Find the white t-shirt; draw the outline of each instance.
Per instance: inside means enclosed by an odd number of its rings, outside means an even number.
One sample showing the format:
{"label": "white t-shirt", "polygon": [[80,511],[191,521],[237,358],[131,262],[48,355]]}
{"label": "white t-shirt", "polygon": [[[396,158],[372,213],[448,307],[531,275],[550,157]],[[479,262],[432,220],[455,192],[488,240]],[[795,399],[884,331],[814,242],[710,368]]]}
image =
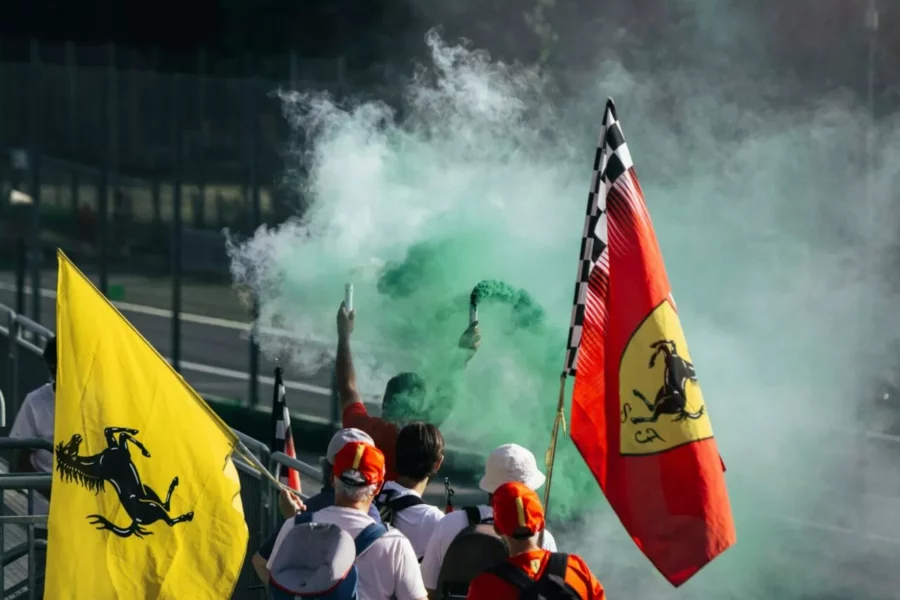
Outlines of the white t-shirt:
{"label": "white t-shirt", "polygon": [[[356,563],[359,577],[358,590],[360,600],[390,600],[392,595],[396,595],[397,600],[419,600],[427,597],[427,592],[423,583],[417,559],[409,540],[397,530],[393,528],[375,542],[369,549],[358,558]],[[364,512],[351,508],[331,506],[314,513],[313,522],[335,524],[355,539],[366,527],[376,522]],[[288,519],[281,528],[275,542],[267,566],[271,571],[272,560],[278,552],[285,536],[294,526],[294,519]]]}
{"label": "white t-shirt", "polygon": [[[423,581],[426,588],[430,590],[437,590],[439,576],[444,558],[450,545],[457,535],[469,526],[469,522],[466,512],[460,509],[448,514],[437,524],[428,544],[421,566]],[[549,531],[544,531],[542,548],[552,552],[558,551],[555,540]],[[493,517],[492,508],[486,505],[478,505],[482,520]]]}
{"label": "white t-shirt", "polygon": [[[444,517],[444,513],[437,507],[427,504],[422,504],[408,507],[394,514],[393,526],[406,536],[410,541],[418,559],[424,556],[429,540],[439,521]],[[394,498],[412,495],[420,496],[417,492],[392,481],[387,481],[383,487],[383,491],[390,491],[395,492]]]}
{"label": "white t-shirt", "polygon": [[[10,431],[10,437],[21,438],[44,438],[52,443],[54,439],[54,428],[55,394],[51,383],[47,383],[29,393],[25,398]],[[31,453],[31,464],[37,472],[52,473],[53,463],[53,456],[51,452],[44,450],[37,450]]]}
{"label": "white t-shirt", "polygon": [[[26,396],[11,428],[9,435],[14,438],[44,438],[52,443],[54,439],[55,392],[51,383],[47,383],[31,392]],[[31,453],[30,460],[35,471],[45,473],[53,473],[53,454],[45,450],[36,450]],[[34,514],[48,514],[49,504],[40,493],[34,495]]]}

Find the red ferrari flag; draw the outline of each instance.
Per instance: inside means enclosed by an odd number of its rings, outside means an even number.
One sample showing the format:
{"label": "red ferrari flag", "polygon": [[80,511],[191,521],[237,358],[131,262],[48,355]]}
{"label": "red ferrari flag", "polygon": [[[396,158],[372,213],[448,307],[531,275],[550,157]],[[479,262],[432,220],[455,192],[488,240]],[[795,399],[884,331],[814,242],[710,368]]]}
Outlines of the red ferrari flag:
{"label": "red ferrari flag", "polygon": [[575,376],[570,428],[573,440],[632,539],[670,583],[678,587],[737,540],[726,487],[723,464],[718,453],[708,413],[671,292],[661,253],[612,99],[608,100],[594,163],[566,361],[566,374]]}

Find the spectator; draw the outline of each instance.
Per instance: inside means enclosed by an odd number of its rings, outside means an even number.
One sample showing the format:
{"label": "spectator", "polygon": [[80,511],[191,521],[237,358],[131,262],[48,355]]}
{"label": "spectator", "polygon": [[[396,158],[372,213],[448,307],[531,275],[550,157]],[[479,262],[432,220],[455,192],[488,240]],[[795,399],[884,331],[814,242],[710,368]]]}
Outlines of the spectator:
{"label": "spectator", "polygon": [[[369,416],[358,391],[350,346],[350,338],[354,325],[355,313],[347,310],[342,302],[337,315],[338,343],[336,362],[336,386],[341,403],[343,426],[361,429],[371,435],[377,447],[385,454],[387,463],[387,481],[393,481],[397,478],[395,449],[399,430],[401,424],[423,419],[429,416],[425,402],[426,388],[424,380],[416,373],[402,373],[392,378],[386,386],[382,402],[382,418]],[[432,420],[439,424],[452,408],[453,395],[452,390],[455,374],[465,368],[480,344],[480,333],[476,325],[472,325],[462,334],[458,345],[463,351],[454,364],[450,378],[439,386],[437,392],[437,402],[433,403],[441,414]]]}
{"label": "spectator", "polygon": [[[279,531],[267,569],[272,570],[274,560],[281,562],[290,561],[291,557],[279,556],[282,543],[294,527],[305,522],[337,525],[354,539],[375,522],[367,513],[374,498],[384,482],[385,460],[383,453],[371,444],[360,442],[349,442],[336,454],[333,471],[335,492],[335,505],[323,509],[302,520],[307,513],[299,515],[294,519],[288,519]],[[413,548],[408,539],[396,530],[385,530],[356,560],[359,596],[360,600],[388,600],[394,596],[398,600],[425,600],[427,596]],[[310,560],[306,554],[310,549],[288,545],[284,550],[292,553],[300,565]]]}
{"label": "spectator", "polygon": [[437,426],[420,422],[405,425],[399,432],[396,445],[396,464],[398,476],[396,481],[387,481],[375,502],[379,510],[383,522],[396,528],[410,540],[417,557],[421,561],[430,538],[438,522],[444,517],[444,513],[436,507],[426,504],[422,498],[429,481],[439,470],[444,458],[444,440]]}
{"label": "spectator", "polygon": [[[56,337],[54,336],[47,340],[43,353],[43,358],[49,370],[49,381],[27,394],[21,406],[10,431],[10,437],[23,438],[43,438],[52,444],[54,437],[55,394],[57,365]],[[18,451],[15,462],[15,471],[22,472],[52,473],[53,467],[52,452],[46,450]]]}
{"label": "spectator", "polygon": [[[545,475],[538,470],[534,455],[527,449],[516,444],[507,444],[499,447],[488,456],[485,473],[478,486],[490,495],[503,484],[509,482],[518,482],[535,491],[542,487],[545,481]],[[425,587],[435,595],[442,594],[443,583],[441,579],[442,568],[446,557],[449,562],[457,559],[448,555],[448,551],[459,534],[476,523],[470,523],[469,513],[474,510],[457,510],[446,515],[437,525],[429,541],[421,566]],[[481,524],[488,524],[492,522],[493,514],[491,506],[480,504],[477,508]],[[543,538],[543,549],[556,552],[556,543],[551,534],[545,530]],[[476,573],[471,573],[466,581],[454,582],[467,584]],[[484,555],[492,555],[487,548]]]}
{"label": "spectator", "polygon": [[[57,339],[53,335],[46,343],[43,353],[43,358],[49,372],[49,381],[27,394],[10,430],[9,436],[15,438],[42,438],[53,444],[55,417],[55,394],[57,370]],[[41,449],[30,451],[17,451],[12,469],[17,472],[53,473],[53,452]],[[38,544],[35,551],[36,565],[35,571],[38,578],[36,599],[42,597],[43,578],[46,561],[46,547]],[[33,513],[37,515],[46,515],[49,511],[50,491],[46,498],[38,492],[34,496]],[[37,524],[35,528],[35,538],[41,540],[47,540],[47,530],[45,524]]]}
{"label": "spectator", "polygon": [[[331,439],[322,462],[322,471],[325,482],[319,494],[311,497],[303,504],[290,492],[282,491],[279,498],[279,507],[285,519],[291,519],[302,511],[315,512],[335,504],[334,478],[332,472],[336,455],[346,443],[359,442],[373,444],[371,437],[364,432],[357,429],[348,428],[339,430]],[[268,580],[269,575],[266,565],[271,556],[277,533],[269,538],[252,558],[253,565],[260,578],[264,581]],[[368,513],[376,522],[381,522],[378,510],[374,506],[370,506]]]}
{"label": "spectator", "polygon": [[538,538],[545,525],[544,512],[537,494],[527,486],[515,481],[499,486],[491,497],[495,530],[506,540],[510,557],[474,579],[469,588],[467,600],[516,600],[522,597],[539,597],[534,592],[539,590],[540,597],[578,600],[604,600],[605,594],[601,585],[581,558],[575,555],[552,553],[538,547]]}

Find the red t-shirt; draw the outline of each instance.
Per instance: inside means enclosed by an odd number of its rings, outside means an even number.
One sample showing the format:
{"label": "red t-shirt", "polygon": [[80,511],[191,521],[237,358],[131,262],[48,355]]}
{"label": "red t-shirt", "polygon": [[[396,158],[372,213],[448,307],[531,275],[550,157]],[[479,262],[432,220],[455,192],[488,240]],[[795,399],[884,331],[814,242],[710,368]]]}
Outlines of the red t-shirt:
{"label": "red t-shirt", "polygon": [[[601,585],[581,558],[575,555],[569,555],[567,572],[565,580],[579,595],[584,600],[605,600],[605,593]],[[484,573],[471,581],[466,600],[518,600],[520,593],[519,589],[506,581],[488,573]],[[542,549],[527,552],[509,558],[508,562],[524,570],[533,580],[537,580],[543,573],[551,552]]]}
{"label": "red t-shirt", "polygon": [[343,413],[342,420],[344,428],[355,428],[365,432],[372,437],[375,445],[385,456],[386,481],[392,481],[397,479],[396,466],[396,444],[400,428],[395,424],[378,417],[370,416],[362,402],[354,402],[346,407]]}

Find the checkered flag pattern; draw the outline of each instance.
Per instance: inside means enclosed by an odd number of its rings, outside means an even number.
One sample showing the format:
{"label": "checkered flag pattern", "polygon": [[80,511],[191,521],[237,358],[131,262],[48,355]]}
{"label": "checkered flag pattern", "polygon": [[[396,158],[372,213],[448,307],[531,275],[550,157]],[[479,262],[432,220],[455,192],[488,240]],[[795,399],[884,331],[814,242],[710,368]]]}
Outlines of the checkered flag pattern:
{"label": "checkered flag pattern", "polygon": [[[286,391],[283,380],[283,371],[281,367],[276,367],[275,372],[272,419],[273,427],[273,437],[271,447],[272,452],[281,452],[290,457],[297,459],[291,427],[289,411],[286,405]],[[279,466],[278,476],[280,481],[296,491],[300,491],[300,485],[299,474],[296,470]]]}
{"label": "checkered flag pattern", "polygon": [[605,324],[608,316],[606,298],[609,287],[609,226],[606,200],[609,190],[626,174],[633,174],[633,162],[618,119],[613,101],[608,99],[606,106],[593,166],[593,174],[589,193],[575,288],[572,314],[563,375],[574,376],[576,372],[585,316],[590,311],[600,324]]}

